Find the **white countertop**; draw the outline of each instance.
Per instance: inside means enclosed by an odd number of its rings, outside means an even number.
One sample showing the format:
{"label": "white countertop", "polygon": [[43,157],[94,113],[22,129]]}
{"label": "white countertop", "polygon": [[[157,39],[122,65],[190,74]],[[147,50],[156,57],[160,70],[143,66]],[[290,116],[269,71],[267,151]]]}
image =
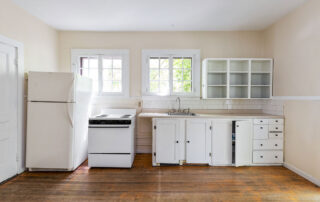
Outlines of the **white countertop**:
{"label": "white countertop", "polygon": [[283,118],[283,116],[266,114],[262,113],[254,114],[236,114],[226,113],[206,114],[196,114],[196,116],[192,116],[174,115],[169,115],[166,113],[140,113],[138,116],[138,117],[143,118],[222,118],[229,119],[227,118],[233,119],[237,118],[238,119],[259,119],[278,118]]}

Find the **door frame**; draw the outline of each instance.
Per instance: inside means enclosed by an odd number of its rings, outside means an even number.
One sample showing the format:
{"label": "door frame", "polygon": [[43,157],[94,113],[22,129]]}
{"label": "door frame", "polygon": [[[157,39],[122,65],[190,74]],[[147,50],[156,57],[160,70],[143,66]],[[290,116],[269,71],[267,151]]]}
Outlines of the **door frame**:
{"label": "door frame", "polygon": [[17,88],[18,86],[17,93],[17,123],[17,158],[17,170],[18,174],[22,173],[25,169],[25,107],[24,84],[25,81],[24,76],[24,48],[23,44],[15,40],[6,37],[2,35],[0,35],[0,43],[6,45],[14,47],[16,51],[16,59],[15,64],[17,68]]}

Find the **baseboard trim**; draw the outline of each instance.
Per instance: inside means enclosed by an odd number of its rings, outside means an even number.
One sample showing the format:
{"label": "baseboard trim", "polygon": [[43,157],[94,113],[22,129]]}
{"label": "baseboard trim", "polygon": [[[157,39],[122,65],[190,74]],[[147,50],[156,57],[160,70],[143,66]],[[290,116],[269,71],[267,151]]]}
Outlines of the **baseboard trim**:
{"label": "baseboard trim", "polygon": [[284,167],[292,171],[302,177],[306,179],[319,187],[320,187],[320,180],[315,178],[312,176],[301,170],[290,164],[286,163],[284,163]]}
{"label": "baseboard trim", "polygon": [[303,100],[307,101],[309,100],[312,101],[316,101],[320,100],[320,96],[273,96],[272,99],[275,100],[300,100],[305,101]]}

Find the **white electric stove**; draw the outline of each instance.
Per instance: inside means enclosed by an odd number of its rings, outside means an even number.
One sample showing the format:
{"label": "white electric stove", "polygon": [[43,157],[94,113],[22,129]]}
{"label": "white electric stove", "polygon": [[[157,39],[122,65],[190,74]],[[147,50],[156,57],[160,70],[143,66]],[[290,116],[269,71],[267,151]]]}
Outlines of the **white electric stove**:
{"label": "white electric stove", "polygon": [[112,167],[131,168],[133,163],[135,154],[134,147],[135,136],[134,135],[136,109],[103,109],[100,114],[94,116],[89,118],[88,151],[88,163],[89,167]]}

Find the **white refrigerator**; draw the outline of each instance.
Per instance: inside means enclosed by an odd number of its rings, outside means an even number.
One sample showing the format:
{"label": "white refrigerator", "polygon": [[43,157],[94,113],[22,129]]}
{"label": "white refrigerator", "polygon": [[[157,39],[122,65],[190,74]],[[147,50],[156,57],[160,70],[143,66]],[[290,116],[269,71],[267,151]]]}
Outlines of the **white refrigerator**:
{"label": "white refrigerator", "polygon": [[87,159],[88,133],[88,120],[90,108],[90,103],[92,92],[92,83],[91,79],[76,76],[74,73],[42,72],[29,72],[28,81],[28,102],[27,125],[26,152],[26,166],[31,171],[43,170],[62,171],[70,171],[74,170]]}

